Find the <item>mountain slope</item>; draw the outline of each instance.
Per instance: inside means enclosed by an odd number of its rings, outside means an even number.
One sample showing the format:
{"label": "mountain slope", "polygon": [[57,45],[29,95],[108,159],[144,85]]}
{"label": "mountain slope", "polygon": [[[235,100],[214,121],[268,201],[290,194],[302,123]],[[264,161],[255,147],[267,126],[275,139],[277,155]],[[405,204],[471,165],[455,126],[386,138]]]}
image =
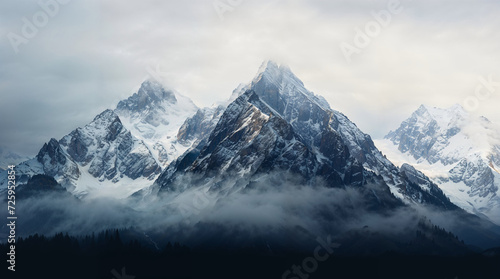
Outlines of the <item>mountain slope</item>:
{"label": "mountain slope", "polygon": [[[230,177],[234,176],[243,177],[254,174],[259,171],[270,171],[274,169],[287,170],[291,168],[300,169],[305,176],[310,176],[315,166],[303,166],[310,161],[315,162],[312,153],[299,141],[289,125],[282,119],[272,115],[271,110],[259,100],[252,90],[237,99],[228,107],[210,136],[207,143],[191,166],[183,170],[198,176],[204,180],[208,178],[217,177],[213,184],[222,183]],[[161,186],[170,187],[165,176],[160,178]],[[286,156],[291,156],[290,160],[284,160]]]}
{"label": "mountain slope", "polygon": [[445,109],[422,106],[403,122],[398,129],[389,133],[384,140],[377,143],[395,163],[411,163],[430,177],[438,184],[454,203],[472,213],[486,216],[496,223],[500,225],[500,176],[498,165],[500,161],[500,129],[484,117],[476,117],[468,113],[459,104]]}

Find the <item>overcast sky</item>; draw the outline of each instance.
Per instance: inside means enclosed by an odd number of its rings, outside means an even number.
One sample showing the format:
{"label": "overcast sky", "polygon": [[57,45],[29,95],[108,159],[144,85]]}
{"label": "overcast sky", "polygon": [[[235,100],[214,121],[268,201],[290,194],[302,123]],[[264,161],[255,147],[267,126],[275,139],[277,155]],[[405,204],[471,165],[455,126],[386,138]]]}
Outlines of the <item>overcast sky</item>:
{"label": "overcast sky", "polygon": [[[132,1],[73,0],[66,4],[50,5],[49,15],[36,1],[5,0],[0,2],[0,145],[19,153],[34,155],[46,141],[53,137],[58,139],[77,127],[85,125],[104,109],[115,107],[118,101],[131,95],[151,72],[159,71],[164,82],[190,98],[200,107],[227,99],[235,87],[252,79],[263,60],[270,59],[287,64],[310,90],[325,97],[333,108],[344,113],[364,131],[378,139],[394,128],[422,104],[443,107],[476,99],[474,112],[500,124],[500,86],[479,90],[481,101],[474,95],[482,78],[500,82],[500,1],[417,1],[401,0],[399,5],[379,0],[354,1],[350,0],[321,1],[289,0],[261,1],[252,0]],[[358,28],[363,31],[367,27],[371,36],[368,44],[355,43]],[[340,45],[357,47],[347,60]],[[380,12],[385,15],[383,24],[375,23],[373,12]],[[39,24],[36,31],[26,27],[32,23]]]}

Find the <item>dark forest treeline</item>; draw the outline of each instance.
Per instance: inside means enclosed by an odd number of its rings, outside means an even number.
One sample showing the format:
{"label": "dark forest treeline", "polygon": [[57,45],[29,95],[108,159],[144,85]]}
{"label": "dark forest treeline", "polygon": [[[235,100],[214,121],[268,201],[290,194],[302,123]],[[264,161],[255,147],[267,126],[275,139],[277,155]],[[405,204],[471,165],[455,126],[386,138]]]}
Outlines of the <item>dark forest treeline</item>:
{"label": "dark forest treeline", "polygon": [[[169,243],[163,247],[154,247],[141,240],[133,239],[128,235],[126,230],[107,230],[102,232],[82,237],[74,237],[63,233],[59,233],[51,237],[36,235],[18,239],[16,246],[16,272],[10,272],[4,265],[1,278],[107,278],[126,279],[171,278],[282,278],[283,273],[294,265],[302,265],[303,260],[313,253],[290,253],[285,256],[256,251],[211,251],[189,248],[178,243]],[[500,278],[499,255],[483,256],[479,254],[457,257],[445,257],[407,256],[391,253],[376,257],[341,257],[333,256],[325,262],[319,263],[318,268],[306,278],[394,278]],[[0,246],[3,256],[7,253],[8,245],[4,243]],[[292,274],[284,278],[295,279],[302,277]]]}

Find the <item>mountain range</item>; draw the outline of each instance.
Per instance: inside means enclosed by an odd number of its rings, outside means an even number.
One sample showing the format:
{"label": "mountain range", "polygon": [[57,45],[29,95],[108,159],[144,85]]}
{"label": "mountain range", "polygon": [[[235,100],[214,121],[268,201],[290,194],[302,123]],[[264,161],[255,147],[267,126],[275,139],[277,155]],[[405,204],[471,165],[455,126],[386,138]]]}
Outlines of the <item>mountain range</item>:
{"label": "mountain range", "polygon": [[[138,92],[127,99],[120,101],[114,110],[107,110],[96,116],[92,122],[83,127],[79,127],[59,140],[53,139],[43,145],[36,157],[18,164],[17,172],[21,176],[17,179],[21,183],[26,183],[32,175],[41,174],[52,176],[64,187],[76,196],[81,197],[88,195],[109,196],[116,198],[124,198],[136,191],[150,185],[160,173],[163,168],[189,148],[194,139],[177,140],[177,132],[184,121],[198,110],[191,100],[172,90],[168,90],[154,80],[148,80],[143,83]],[[5,186],[5,172],[0,181],[0,185]]]}
{"label": "mountain range", "polygon": [[[169,219],[179,213],[174,204],[193,199],[192,194],[202,193],[209,200],[196,210],[201,219],[203,210],[219,212],[219,216],[244,211],[231,203],[235,200],[255,202],[259,206],[267,202],[258,200],[262,192],[269,192],[269,197],[292,192],[291,196],[276,198],[282,202],[284,198],[292,204],[307,194],[316,208],[302,214],[316,219],[321,216],[318,227],[336,229],[332,222],[341,215],[342,222],[358,220],[345,229],[350,236],[367,222],[377,227],[375,219],[398,215],[417,228],[419,215],[437,211],[452,215],[466,223],[447,224],[463,237],[486,246],[499,240],[498,229],[482,217],[494,220],[498,209],[495,199],[497,191],[499,156],[500,147],[493,145],[490,153],[472,137],[467,138],[467,129],[450,123],[470,121],[458,106],[444,112],[423,106],[387,138],[404,155],[411,155],[414,159],[395,164],[379,150],[370,136],[359,129],[347,116],[332,108],[324,98],[306,89],[303,83],[287,66],[266,60],[251,81],[236,88],[227,102],[207,108],[199,108],[188,98],[154,80],[145,80],[137,92],[127,99],[120,101],[114,110],[105,110],[90,123],[74,130],[60,139],[52,139],[43,145],[36,157],[16,165],[18,184],[38,185],[32,178],[50,177],[72,194],[83,201],[101,197],[113,198],[124,202],[135,210],[154,208],[168,209]],[[416,163],[424,160],[432,167],[441,164],[448,175],[434,176]],[[306,234],[324,233],[326,228],[308,230],[303,219],[288,222]],[[7,171],[0,172],[0,187],[5,191],[7,184]],[[490,131],[490,122],[481,118],[484,131]],[[221,213],[217,210],[229,204],[231,209]],[[286,207],[278,202],[269,206]],[[205,220],[199,219],[199,223],[208,222],[212,216]],[[239,220],[246,220],[244,215],[235,217]],[[463,209],[480,216],[469,215]],[[364,218],[375,215],[371,221]],[[432,220],[440,223],[441,217]],[[292,207],[291,212],[301,211]],[[464,143],[458,147],[454,142]]]}
{"label": "mountain range", "polygon": [[170,191],[180,187],[193,187],[197,182],[183,183],[179,186],[174,182],[189,173],[200,178],[205,185],[230,191],[244,188],[254,179],[260,179],[264,175],[274,170],[285,171],[299,175],[307,183],[315,183],[315,179],[322,178],[330,187],[363,186],[370,182],[376,185],[384,185],[378,194],[373,194],[381,202],[383,196],[395,196],[406,203],[429,203],[442,208],[453,208],[454,206],[444,195],[438,187],[422,176],[424,183],[412,178],[416,173],[410,165],[398,168],[385,158],[375,146],[369,135],[365,134],[343,114],[330,108],[329,104],[321,97],[307,90],[302,83],[287,66],[280,66],[270,61],[263,64],[256,76],[249,84],[240,87],[234,92],[238,97],[228,106],[214,130],[207,138],[168,167],[152,187],[156,187],[162,191]]}

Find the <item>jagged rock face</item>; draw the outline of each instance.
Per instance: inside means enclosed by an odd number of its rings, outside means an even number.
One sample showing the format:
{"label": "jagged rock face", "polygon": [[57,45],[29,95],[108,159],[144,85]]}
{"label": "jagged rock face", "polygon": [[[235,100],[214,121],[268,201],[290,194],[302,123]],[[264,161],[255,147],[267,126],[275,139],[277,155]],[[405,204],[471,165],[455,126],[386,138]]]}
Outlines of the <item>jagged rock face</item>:
{"label": "jagged rock face", "polygon": [[[352,156],[353,163],[366,166],[378,173],[388,173],[392,171],[396,171],[394,166],[378,151],[370,137],[361,131],[342,113],[332,110],[326,101],[321,97],[314,94],[306,89],[301,81],[285,66],[279,66],[272,62],[268,62],[261,67],[261,71],[248,87],[256,91],[257,95],[284,118],[305,141],[307,145],[320,151],[326,157],[332,160],[334,166],[339,166],[339,161],[346,160],[348,156]],[[347,150],[342,149],[347,146]]]}
{"label": "jagged rock face", "polygon": [[327,110],[319,105],[320,99],[316,96],[305,89],[302,82],[291,72],[289,68],[282,66],[281,68],[273,62],[269,62],[265,67],[265,70],[256,77],[252,82],[250,88],[255,91],[257,95],[277,113],[294,127],[295,131],[300,134],[309,146],[319,146],[321,139],[321,133],[329,126],[333,116],[333,112]]}
{"label": "jagged rock face", "polygon": [[469,159],[465,158],[456,164],[449,172],[449,179],[455,183],[463,182],[470,187],[470,191],[469,195],[472,196],[486,197],[492,193],[496,193],[498,190],[498,185],[495,185],[495,178],[494,171],[489,167],[488,163],[483,160],[479,154],[475,154],[475,158]]}
{"label": "jagged rock face", "polygon": [[112,180],[117,181],[124,176],[134,179],[141,177],[149,177],[159,171],[159,167],[147,148],[144,143],[134,138],[128,130],[124,128],[118,116],[112,110],[107,110],[95,118],[93,122],[83,128],[79,128],[63,138],[60,142],[65,149],[71,160],[78,163],[82,168],[88,166],[88,172],[93,176],[101,181],[106,180]]}
{"label": "jagged rock face", "polygon": [[198,109],[191,100],[172,90],[166,89],[159,83],[153,80],[146,80],[141,86],[137,93],[125,100],[119,102],[115,110],[116,114],[120,116],[123,124],[136,137],[144,141],[145,144],[153,153],[154,158],[161,167],[165,167],[192,146],[196,140],[196,136],[178,140],[177,136],[179,129],[187,118],[193,116]]}
{"label": "jagged rock face", "polygon": [[45,174],[53,177],[62,178],[73,180],[77,180],[80,175],[80,171],[78,167],[75,162],[67,158],[65,153],[57,140],[52,139],[43,146],[36,157],[38,162],[42,164],[43,170]]}
{"label": "jagged rock face", "polygon": [[[310,176],[314,169],[314,165],[307,165],[308,161],[315,159],[303,143],[299,141],[291,126],[281,118],[272,115],[268,107],[260,101],[256,94],[251,91],[235,101],[228,109],[209,139],[209,144],[201,151],[199,164],[194,164],[193,171],[197,172],[221,167],[229,173],[236,172],[245,169],[252,173],[260,171],[264,172],[277,170],[294,170],[305,176]],[[225,154],[227,150],[232,153]]]}
{"label": "jagged rock face", "polygon": [[[232,181],[236,178],[245,178],[247,184],[250,177],[256,174],[277,171],[288,171],[299,173],[305,177],[311,177],[316,168],[316,161],[315,157],[305,144],[303,144],[294,132],[292,127],[284,120],[278,116],[272,114],[268,106],[260,101],[259,97],[254,92],[249,91],[230,104],[224,113],[208,140],[195,159],[189,166],[183,168],[184,172],[204,179],[213,179],[212,184],[223,183],[227,179]],[[156,181],[167,190],[172,186],[168,184],[173,180],[166,173]]]}
{"label": "jagged rock face", "polygon": [[499,194],[500,174],[497,170],[500,153],[499,147],[500,141],[500,129],[484,117],[475,117],[464,110],[459,104],[446,109],[428,107],[423,105],[409,117],[396,131],[391,131],[385,138],[398,148],[396,154],[408,162],[416,162],[423,170],[427,170],[432,177],[446,193],[452,201],[470,212],[484,214],[496,223],[500,223],[500,199]]}
{"label": "jagged rock face", "polygon": [[203,139],[208,137],[213,130],[217,124],[220,118],[224,112],[225,108],[224,106],[218,106],[216,107],[199,109],[194,116],[188,118],[180,128],[177,135],[177,139],[182,143],[188,143],[192,141],[200,141]]}

